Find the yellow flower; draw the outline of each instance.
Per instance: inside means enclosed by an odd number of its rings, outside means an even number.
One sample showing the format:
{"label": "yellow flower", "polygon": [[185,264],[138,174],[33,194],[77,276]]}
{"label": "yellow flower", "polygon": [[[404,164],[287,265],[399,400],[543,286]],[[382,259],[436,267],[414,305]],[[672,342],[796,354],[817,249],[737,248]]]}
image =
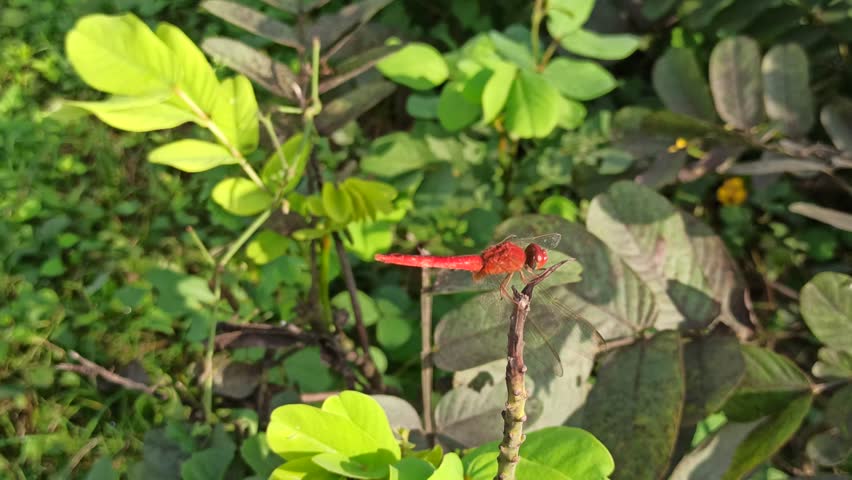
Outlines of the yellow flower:
{"label": "yellow flower", "polygon": [[687,140],[681,137],[678,137],[673,145],[668,147],[668,153],[675,153],[678,151],[686,149],[689,145]]}
{"label": "yellow flower", "polygon": [[741,177],[734,177],[726,180],[723,183],[717,190],[716,195],[718,201],[724,205],[740,205],[746,201],[748,194],[744,181]]}

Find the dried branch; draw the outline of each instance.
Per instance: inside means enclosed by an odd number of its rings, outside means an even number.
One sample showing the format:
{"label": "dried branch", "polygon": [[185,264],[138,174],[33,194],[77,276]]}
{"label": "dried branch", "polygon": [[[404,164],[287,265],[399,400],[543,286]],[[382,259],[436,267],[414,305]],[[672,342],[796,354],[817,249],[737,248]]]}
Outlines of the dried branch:
{"label": "dried branch", "polygon": [[61,363],[56,366],[57,370],[70,371],[93,377],[100,377],[109,382],[123,387],[127,389],[140,391],[163,399],[167,399],[166,394],[158,394],[155,387],[144,384],[120,375],[101,366],[83,357],[75,351],[68,351],[68,356],[80,364]]}
{"label": "dried branch", "polygon": [[[431,286],[431,276],[428,268],[423,268],[421,272],[421,294],[420,298],[421,312],[421,390],[424,430],[430,446],[434,444],[434,414],[432,410],[433,368],[431,349],[432,339],[432,295],[429,291]],[[429,252],[424,249],[420,249],[420,255],[429,255]]]}
{"label": "dried branch", "polygon": [[507,399],[506,406],[502,413],[504,422],[503,439],[499,447],[498,464],[498,473],[494,480],[514,480],[516,467],[520,459],[519,450],[525,438],[523,431],[523,424],[527,419],[525,412],[525,402],[528,397],[524,381],[527,368],[524,361],[524,330],[526,319],[529,313],[534,287],[540,283],[569,260],[565,260],[552,266],[526,284],[520,293],[512,286],[515,305],[509,324],[507,351],[508,360],[506,370]]}
{"label": "dried branch", "polygon": [[220,322],[217,325],[217,334],[215,338],[215,343],[218,349],[231,348],[260,347],[269,349],[293,347],[300,348],[310,345],[315,345],[319,343],[317,336],[314,332],[308,332],[295,325],[289,324],[279,326],[264,324],[243,324]]}

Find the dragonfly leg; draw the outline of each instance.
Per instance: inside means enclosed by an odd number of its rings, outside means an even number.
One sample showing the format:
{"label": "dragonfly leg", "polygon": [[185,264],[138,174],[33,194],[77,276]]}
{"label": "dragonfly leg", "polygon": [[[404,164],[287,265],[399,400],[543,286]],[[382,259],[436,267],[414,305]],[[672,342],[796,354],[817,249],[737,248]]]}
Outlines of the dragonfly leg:
{"label": "dragonfly leg", "polygon": [[505,276],[500,285],[500,291],[502,296],[514,302],[513,296],[509,294],[507,287],[512,277],[512,273],[510,273]]}

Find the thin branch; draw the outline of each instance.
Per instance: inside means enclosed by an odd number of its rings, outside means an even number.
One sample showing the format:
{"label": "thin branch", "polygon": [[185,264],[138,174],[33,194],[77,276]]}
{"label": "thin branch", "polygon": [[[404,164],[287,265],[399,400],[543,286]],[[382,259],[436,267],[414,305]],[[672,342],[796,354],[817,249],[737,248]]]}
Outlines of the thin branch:
{"label": "thin branch", "polygon": [[525,404],[528,397],[525,384],[525,374],[527,370],[524,360],[524,329],[526,320],[529,313],[534,288],[569,260],[565,260],[552,266],[526,284],[520,293],[512,286],[515,306],[510,319],[508,332],[506,377],[507,395],[506,407],[502,413],[504,422],[503,439],[499,447],[498,464],[498,472],[494,480],[514,480],[516,468],[520,460],[520,448],[525,439],[523,432],[523,425],[527,418],[525,411]]}
{"label": "thin branch", "polygon": [[339,234],[335,232],[332,235],[334,241],[345,283],[350,297],[357,334],[361,349],[366,361],[363,370],[364,375],[369,379],[371,387],[377,392],[383,392],[384,388],[381,375],[375,365],[370,354],[370,343],[359,301],[357,297],[357,288],[353,272],[344,246]]}
{"label": "thin branch", "polygon": [[75,351],[68,351],[68,357],[80,363],[79,364],[61,363],[56,366],[57,370],[70,371],[93,377],[100,377],[109,382],[131,390],[141,391],[148,394],[157,396],[165,400],[168,397],[164,394],[158,394],[155,387],[125,377],[107,369],[83,357]]}
{"label": "thin branch", "polygon": [[[432,296],[429,292],[431,285],[431,276],[428,268],[423,268],[421,272],[421,293],[420,297],[421,313],[421,392],[424,427],[425,433],[430,446],[434,443],[434,415],[432,409],[433,367],[431,350],[432,320]],[[420,249],[420,255],[429,255],[429,252],[424,249]]]}

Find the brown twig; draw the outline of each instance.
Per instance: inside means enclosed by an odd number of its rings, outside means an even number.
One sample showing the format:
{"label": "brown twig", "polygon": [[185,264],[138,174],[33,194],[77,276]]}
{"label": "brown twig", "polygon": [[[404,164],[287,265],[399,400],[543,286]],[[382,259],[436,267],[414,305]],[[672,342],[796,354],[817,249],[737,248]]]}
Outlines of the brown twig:
{"label": "brown twig", "polygon": [[520,293],[512,286],[515,305],[509,324],[506,374],[507,396],[506,406],[502,413],[504,422],[503,439],[499,447],[498,464],[498,472],[494,480],[514,480],[516,467],[520,459],[519,450],[525,439],[523,432],[523,425],[527,418],[525,411],[525,404],[528,397],[525,386],[525,374],[527,370],[524,360],[524,330],[526,319],[529,313],[534,288],[556,270],[570,260],[565,260],[552,266],[526,284]]}
{"label": "brown twig", "polygon": [[[432,406],[433,372],[431,349],[432,319],[432,296],[429,292],[431,285],[431,276],[428,268],[423,268],[421,272],[421,293],[420,297],[421,313],[421,391],[424,427],[425,433],[430,446],[434,444],[434,426]],[[424,256],[430,253],[424,249],[420,249],[419,253]]]}
{"label": "brown twig", "polygon": [[384,391],[384,387],[381,375],[374,363],[370,354],[370,343],[368,334],[363,320],[363,316],[357,296],[357,287],[355,283],[354,275],[343,243],[338,233],[332,233],[333,238],[340,263],[344,279],[350,298],[359,343],[365,360],[362,371],[369,381],[371,387],[375,393],[380,393]]}
{"label": "brown twig", "polygon": [[148,394],[157,396],[163,399],[168,399],[164,394],[158,394],[155,387],[127,378],[109,370],[83,357],[75,351],[68,351],[68,357],[80,363],[79,364],[61,363],[56,366],[57,370],[70,371],[93,377],[100,377],[109,382],[123,387],[127,389],[141,391]]}

